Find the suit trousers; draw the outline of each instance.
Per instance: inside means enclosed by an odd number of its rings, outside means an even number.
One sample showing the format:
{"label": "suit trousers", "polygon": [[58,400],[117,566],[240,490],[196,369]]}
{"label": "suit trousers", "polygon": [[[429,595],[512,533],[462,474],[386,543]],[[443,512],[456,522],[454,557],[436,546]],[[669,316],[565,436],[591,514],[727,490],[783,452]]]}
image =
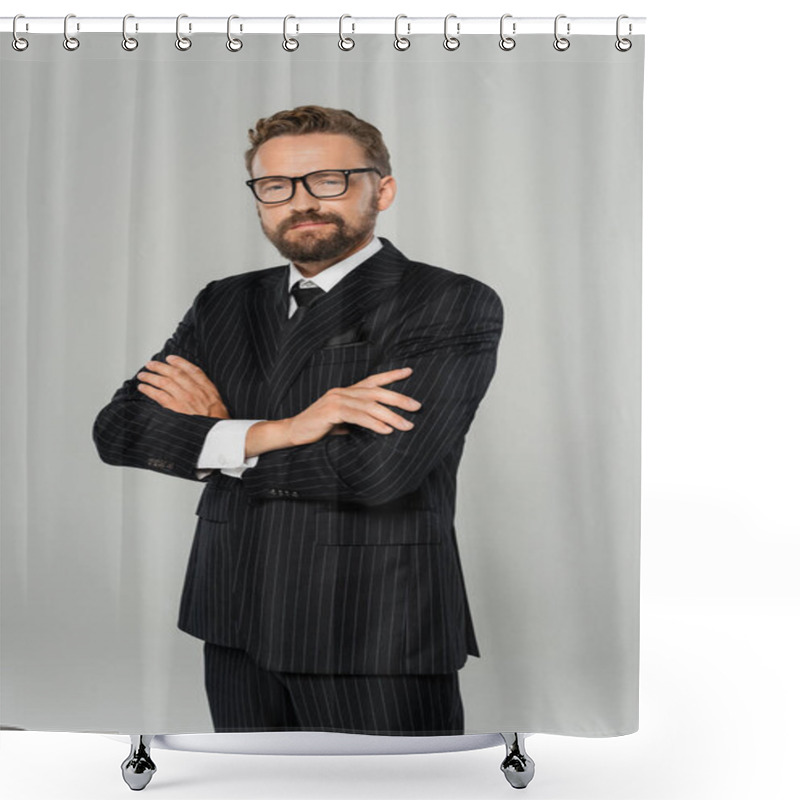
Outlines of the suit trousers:
{"label": "suit trousers", "polygon": [[206,691],[216,732],[244,732],[302,730],[391,735],[455,735],[464,733],[463,711],[457,672],[434,675],[342,675],[285,673],[262,670],[244,651],[206,642],[204,648]]}

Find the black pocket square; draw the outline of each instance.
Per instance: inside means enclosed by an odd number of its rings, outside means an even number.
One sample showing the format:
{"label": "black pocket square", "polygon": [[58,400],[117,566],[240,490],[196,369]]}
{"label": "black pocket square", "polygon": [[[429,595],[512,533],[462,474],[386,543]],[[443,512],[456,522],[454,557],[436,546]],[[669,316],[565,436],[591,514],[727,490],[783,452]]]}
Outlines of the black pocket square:
{"label": "black pocket square", "polygon": [[340,347],[346,345],[354,345],[368,343],[361,336],[360,331],[356,328],[351,328],[332,337],[323,344],[323,348]]}

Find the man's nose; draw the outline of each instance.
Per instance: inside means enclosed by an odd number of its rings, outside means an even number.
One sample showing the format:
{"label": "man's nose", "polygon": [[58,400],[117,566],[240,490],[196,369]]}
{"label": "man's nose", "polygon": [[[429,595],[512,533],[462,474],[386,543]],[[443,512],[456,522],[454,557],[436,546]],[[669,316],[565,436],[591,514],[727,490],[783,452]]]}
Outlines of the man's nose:
{"label": "man's nose", "polygon": [[295,191],[294,195],[290,201],[290,206],[293,210],[302,211],[317,210],[320,206],[319,200],[315,197],[307,190],[302,181],[298,181],[295,187]]}

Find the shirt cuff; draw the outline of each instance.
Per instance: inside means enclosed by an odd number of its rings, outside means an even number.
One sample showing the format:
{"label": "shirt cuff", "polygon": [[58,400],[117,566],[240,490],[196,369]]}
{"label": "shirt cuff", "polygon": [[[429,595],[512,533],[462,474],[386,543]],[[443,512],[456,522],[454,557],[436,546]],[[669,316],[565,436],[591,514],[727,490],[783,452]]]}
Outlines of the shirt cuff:
{"label": "shirt cuff", "polygon": [[234,477],[240,477],[243,472],[257,463],[258,457],[245,458],[245,443],[247,432],[251,426],[261,420],[221,420],[209,430],[196,465],[198,478],[202,479],[208,475],[210,470],[218,469],[224,474]]}

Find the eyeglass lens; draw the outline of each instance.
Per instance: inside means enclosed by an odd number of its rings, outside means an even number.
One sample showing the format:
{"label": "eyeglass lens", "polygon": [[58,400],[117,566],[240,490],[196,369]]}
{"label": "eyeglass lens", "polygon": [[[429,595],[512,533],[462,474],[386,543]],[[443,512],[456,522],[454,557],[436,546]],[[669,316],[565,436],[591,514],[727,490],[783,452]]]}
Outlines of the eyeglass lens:
{"label": "eyeglass lens", "polygon": [[[317,172],[306,176],[305,183],[311,194],[318,198],[329,198],[343,194],[347,188],[347,176],[340,172]],[[278,177],[273,177],[257,181],[254,185],[259,199],[268,202],[281,202],[289,199],[293,191],[293,182],[290,178]]]}

